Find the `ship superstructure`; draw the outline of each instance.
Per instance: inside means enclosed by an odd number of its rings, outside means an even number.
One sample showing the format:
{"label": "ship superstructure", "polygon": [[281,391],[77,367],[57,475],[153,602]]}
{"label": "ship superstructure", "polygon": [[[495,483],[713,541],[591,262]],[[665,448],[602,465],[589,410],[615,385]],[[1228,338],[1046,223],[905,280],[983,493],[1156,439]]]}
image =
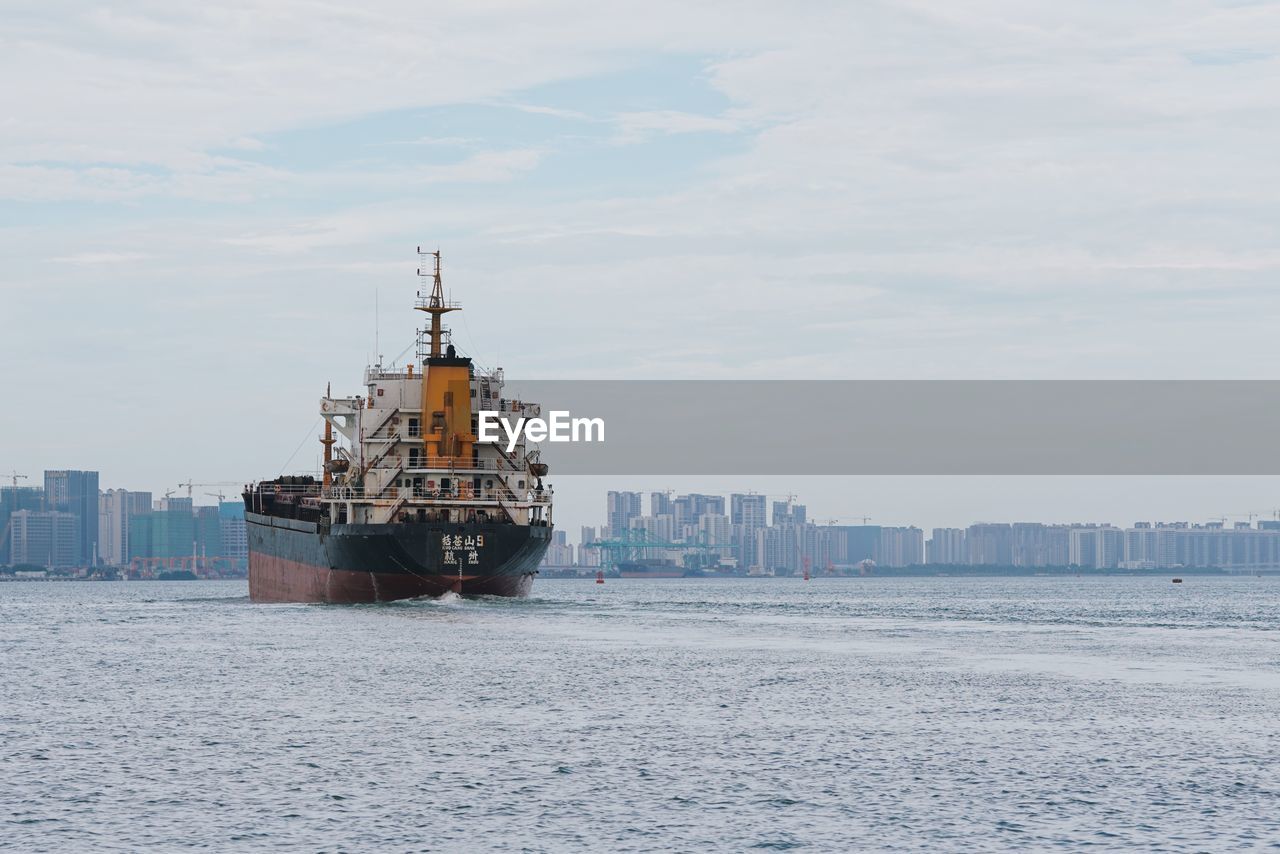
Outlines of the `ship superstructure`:
{"label": "ship superstructure", "polygon": [[444,297],[440,252],[421,253],[429,268],[418,272],[431,286],[420,288],[414,308],[430,316],[429,325],[418,333],[416,361],[402,367],[371,366],[365,370],[363,395],[338,398],[327,392],[319,404],[324,423],[322,477],[284,477],[250,486],[245,495],[250,545],[250,588],[253,599],[272,601],[382,601],[447,592],[522,596],[528,592],[552,531],[552,490],[542,482],[548,468],[521,441],[509,452],[505,442],[480,442],[477,421],[480,410],[496,412],[511,421],[540,415],[539,405],[505,397],[503,369],[480,370],[452,344],[442,316],[462,308]]}

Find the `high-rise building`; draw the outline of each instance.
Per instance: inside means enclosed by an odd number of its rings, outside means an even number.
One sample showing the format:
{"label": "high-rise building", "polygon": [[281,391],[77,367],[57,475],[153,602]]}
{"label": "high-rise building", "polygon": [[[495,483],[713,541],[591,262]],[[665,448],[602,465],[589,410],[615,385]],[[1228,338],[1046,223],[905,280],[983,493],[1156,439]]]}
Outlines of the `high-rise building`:
{"label": "high-rise building", "polygon": [[630,526],[632,531],[643,531],[647,539],[652,542],[660,542],[669,543],[675,541],[675,534],[674,517],[668,514],[659,516],[641,516],[631,519]]}
{"label": "high-rise building", "polygon": [[11,531],[10,519],[13,513],[22,510],[39,511],[44,509],[44,490],[39,487],[26,487],[4,486],[0,488],[0,562],[9,560],[10,553]]}
{"label": "high-rise building", "polygon": [[832,545],[833,561],[838,565],[855,566],[865,561],[877,561],[881,537],[881,530],[879,526],[864,525],[862,526],[833,526],[832,532],[834,540]]}
{"label": "high-rise building", "polygon": [[115,489],[101,493],[99,504],[98,537],[98,549],[100,562],[110,566],[121,566],[129,562],[129,521],[133,516],[152,512],[152,496],[150,492],[143,492]]}
{"label": "high-rise building", "polygon": [[247,565],[248,553],[244,503],[240,501],[232,501],[219,504],[219,516],[222,545],[222,555],[235,561],[241,565]]}
{"label": "high-rise building", "polygon": [[703,514],[698,521],[698,534],[700,542],[708,545],[725,546],[732,546],[732,527],[729,516],[722,514]]}
{"label": "high-rise building", "polygon": [[665,492],[653,492],[650,496],[650,515],[654,516],[669,515],[674,515],[672,507],[673,502],[670,494]]}
{"label": "high-rise building", "polygon": [[767,500],[765,495],[751,494],[731,494],[730,499],[730,521],[733,528],[734,542],[740,566],[748,567],[759,564],[757,532],[767,527]]}
{"label": "high-rise building", "polygon": [[159,510],[131,517],[129,524],[129,559],[140,558],[182,558],[191,556],[196,547],[196,536],[195,517],[189,510],[178,509],[174,510]]}
{"label": "high-rise building", "polygon": [[725,514],[725,501],[723,496],[692,493],[677,497],[672,503],[672,513],[674,517],[676,530],[681,531],[690,526],[696,527],[698,518],[705,514]]}
{"label": "high-rise building", "polygon": [[1090,526],[1073,527],[1070,531],[1069,565],[1087,568],[1117,568],[1124,559],[1125,533],[1119,529],[1108,525]]}
{"label": "high-rise building", "polygon": [[599,567],[602,563],[600,550],[587,547],[597,541],[597,532],[595,527],[584,526],[581,530],[580,546],[578,550],[578,564],[582,566]]}
{"label": "high-rise building", "polygon": [[801,527],[802,537],[801,551],[803,559],[809,564],[809,568],[815,572],[835,567],[835,545],[837,537],[837,529],[833,526],[819,526],[811,524],[807,524]]}
{"label": "high-rise building", "polygon": [[552,537],[552,541],[548,548],[541,565],[550,568],[563,568],[573,566],[573,548],[567,541],[567,534],[563,531],[554,531]]}
{"label": "high-rise building", "polygon": [[731,523],[735,525],[741,524],[751,527],[767,527],[766,511],[767,505],[766,495],[750,494],[734,494],[730,495],[731,515]]}
{"label": "high-rise building", "polygon": [[45,472],[45,501],[47,510],[69,513],[77,518],[76,551],[71,566],[89,565],[97,559],[99,508],[99,476],[97,471],[55,470]]}
{"label": "high-rise building", "polygon": [[880,532],[880,543],[876,562],[881,566],[892,567],[918,566],[924,563],[924,538],[922,530],[913,526],[908,527],[881,527]]}
{"label": "high-rise building", "polygon": [[201,506],[194,509],[194,528],[196,552],[198,556],[211,558],[222,557],[224,553],[222,534],[222,523],[220,507],[214,506]]}
{"label": "high-rise building", "polygon": [[608,526],[613,537],[620,536],[631,528],[631,520],[641,516],[641,492],[629,492],[609,491],[607,498],[607,514]]}
{"label": "high-rise building", "polygon": [[183,497],[166,495],[156,502],[155,510],[166,512],[173,511],[182,511],[190,514],[194,514],[194,503],[192,497]]}
{"label": "high-rise building", "polygon": [[802,524],[806,522],[807,515],[806,506],[795,504],[792,500],[773,502],[772,521],[773,526],[796,524]]}
{"label": "high-rise building", "polygon": [[20,510],[13,513],[10,518],[11,533],[10,564],[15,565],[28,564],[38,566],[65,568],[79,566],[80,525],[75,514],[55,511],[42,511]]}
{"label": "high-rise building", "polygon": [[950,565],[962,565],[967,563],[968,555],[965,540],[965,530],[958,528],[934,528],[931,538],[926,544],[926,561],[931,564]]}
{"label": "high-rise building", "polygon": [[796,573],[800,569],[802,560],[795,526],[773,526],[757,531],[757,546],[756,551],[759,557],[756,565],[781,575]]}
{"label": "high-rise building", "polygon": [[968,552],[968,564],[975,565],[1012,566],[1013,543],[1012,528],[1008,523],[978,523],[970,526],[966,531],[966,545]]}

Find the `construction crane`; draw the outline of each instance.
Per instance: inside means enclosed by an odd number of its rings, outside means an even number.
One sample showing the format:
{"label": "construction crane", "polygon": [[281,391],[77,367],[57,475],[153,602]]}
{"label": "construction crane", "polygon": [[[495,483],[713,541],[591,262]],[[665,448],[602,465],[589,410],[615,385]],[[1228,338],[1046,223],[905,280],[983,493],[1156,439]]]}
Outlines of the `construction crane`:
{"label": "construction crane", "polygon": [[180,488],[186,488],[189,500],[193,498],[193,487],[213,487],[232,486],[237,485],[233,482],[224,482],[196,483],[189,480],[186,482],[180,482],[177,486]]}
{"label": "construction crane", "polygon": [[[25,475],[19,474],[15,469],[9,474],[5,476],[12,481],[12,492],[10,497],[12,505],[9,509],[11,513],[17,509],[17,499],[18,481],[22,479],[30,479]],[[0,561],[7,562],[9,557],[6,547],[8,543],[10,526],[10,520],[6,516],[3,530],[0,530]]]}

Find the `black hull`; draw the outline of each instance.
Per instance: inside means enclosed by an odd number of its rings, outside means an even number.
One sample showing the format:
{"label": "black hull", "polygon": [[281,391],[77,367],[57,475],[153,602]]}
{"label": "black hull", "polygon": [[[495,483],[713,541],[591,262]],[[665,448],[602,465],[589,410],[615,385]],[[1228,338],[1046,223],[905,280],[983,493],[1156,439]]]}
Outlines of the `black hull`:
{"label": "black hull", "polygon": [[312,522],[251,513],[246,514],[249,549],[249,591],[253,601],[354,603],[390,601],[455,592],[465,595],[527,596],[551,539],[551,527],[497,524],[417,523],[379,525],[335,525],[327,530]]}

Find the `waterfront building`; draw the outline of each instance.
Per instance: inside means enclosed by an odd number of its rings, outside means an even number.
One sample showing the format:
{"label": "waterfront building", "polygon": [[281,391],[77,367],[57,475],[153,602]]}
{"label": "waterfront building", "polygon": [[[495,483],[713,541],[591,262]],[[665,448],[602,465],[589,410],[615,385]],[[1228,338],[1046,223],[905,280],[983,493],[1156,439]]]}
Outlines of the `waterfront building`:
{"label": "waterfront building", "polygon": [[129,561],[129,520],[134,516],[152,512],[152,496],[150,492],[143,492],[114,489],[101,493],[99,500],[98,533],[98,550],[100,562],[109,566],[122,566]]}
{"label": "waterfront building", "polygon": [[833,526],[832,532],[833,540],[832,546],[833,560],[837,565],[852,567],[867,561],[877,561],[880,550],[881,530],[880,526],[862,525],[864,526]]}
{"label": "waterfront building", "polygon": [[966,533],[964,529],[956,528],[934,528],[931,537],[926,544],[926,562],[931,564],[954,565],[961,565],[968,563],[968,555],[965,537]]}
{"label": "waterfront building", "polygon": [[11,517],[13,513],[22,510],[39,511],[44,509],[44,490],[40,487],[27,487],[5,486],[0,488],[0,562],[8,561],[10,553],[11,531]]}
{"label": "waterfront building", "polygon": [[767,496],[751,493],[749,494],[731,494],[730,499],[730,522],[733,527],[733,536],[736,554],[740,566],[750,566],[759,564],[757,532],[767,527]]}
{"label": "waterfront building", "polygon": [[221,555],[231,559],[239,565],[247,566],[248,554],[247,532],[245,518],[245,509],[243,501],[221,502],[218,510],[221,539]]}
{"label": "waterfront building", "polygon": [[197,548],[195,518],[189,509],[161,510],[132,517],[129,522],[129,559],[174,558],[190,557]]}
{"label": "waterfront building", "polygon": [[881,566],[892,567],[916,566],[924,563],[924,537],[922,529],[912,526],[907,527],[881,527],[880,532],[880,542],[877,554],[876,563]]}
{"label": "waterfront building", "polygon": [[64,565],[77,566],[87,566],[97,559],[99,508],[99,474],[95,471],[63,470],[45,471],[44,491],[45,495],[45,509],[70,514],[76,518],[75,553],[70,563]]}
{"label": "waterfront building", "polygon": [[968,556],[967,564],[973,565],[1012,566],[1013,554],[1013,537],[1012,526],[1006,523],[977,523],[968,527],[965,539]]}
{"label": "waterfront building", "polygon": [[11,537],[9,564],[14,565],[30,565],[55,568],[69,568],[81,565],[79,558],[81,547],[81,523],[75,514],[57,511],[18,510],[10,516]]}
{"label": "waterfront building", "polygon": [[1069,565],[1085,568],[1117,568],[1124,559],[1124,549],[1125,535],[1123,531],[1108,524],[1073,527],[1070,531]]}

